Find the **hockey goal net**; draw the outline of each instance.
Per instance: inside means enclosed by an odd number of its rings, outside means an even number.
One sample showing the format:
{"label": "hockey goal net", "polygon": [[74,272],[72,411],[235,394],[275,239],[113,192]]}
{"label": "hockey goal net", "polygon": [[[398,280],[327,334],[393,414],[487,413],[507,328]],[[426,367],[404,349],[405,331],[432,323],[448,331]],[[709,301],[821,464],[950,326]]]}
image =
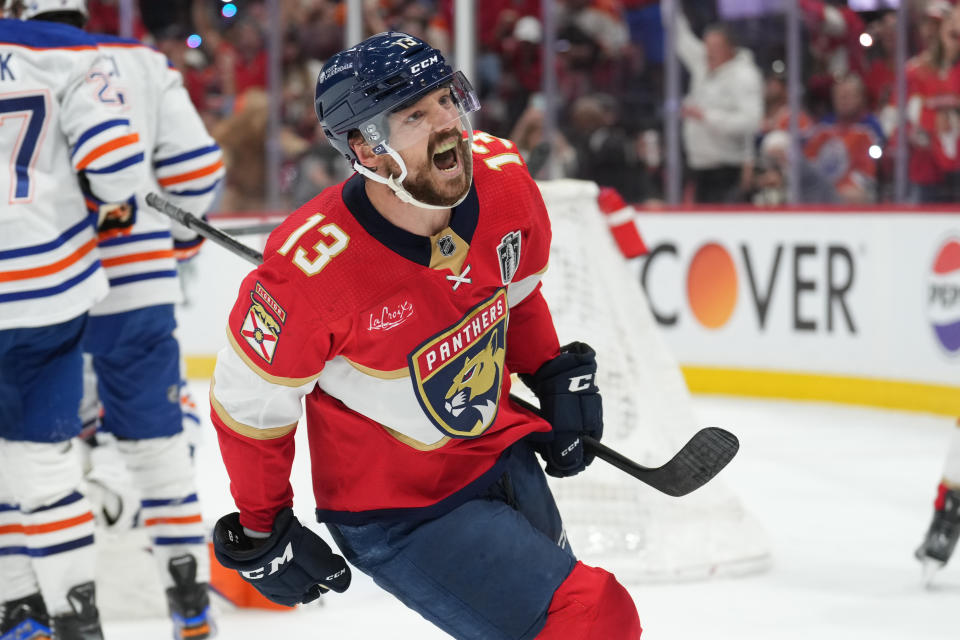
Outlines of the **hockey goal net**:
{"label": "hockey goal net", "polygon": [[[561,344],[579,339],[590,344],[598,353],[598,383],[604,402],[604,443],[645,466],[662,465],[698,430],[691,400],[677,362],[673,359],[650,312],[638,280],[615,243],[597,203],[598,187],[590,182],[563,180],[540,183],[553,228],[550,266],[543,283],[544,294],[555,320]],[[687,497],[667,497],[599,459],[585,472],[573,478],[551,481],[573,548],[582,561],[609,569],[626,582],[695,579],[716,575],[736,575],[763,570],[769,565],[768,543],[761,528],[720,476]]]}

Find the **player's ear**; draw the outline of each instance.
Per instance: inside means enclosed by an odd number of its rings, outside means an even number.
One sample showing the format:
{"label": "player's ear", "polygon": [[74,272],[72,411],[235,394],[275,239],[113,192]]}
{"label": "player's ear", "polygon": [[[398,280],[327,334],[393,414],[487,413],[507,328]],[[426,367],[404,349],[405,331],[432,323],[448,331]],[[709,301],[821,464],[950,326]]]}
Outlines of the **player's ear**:
{"label": "player's ear", "polygon": [[350,133],[349,138],[349,145],[361,164],[366,167],[374,171],[378,171],[380,164],[380,156],[374,153],[370,146],[359,131],[355,130]]}

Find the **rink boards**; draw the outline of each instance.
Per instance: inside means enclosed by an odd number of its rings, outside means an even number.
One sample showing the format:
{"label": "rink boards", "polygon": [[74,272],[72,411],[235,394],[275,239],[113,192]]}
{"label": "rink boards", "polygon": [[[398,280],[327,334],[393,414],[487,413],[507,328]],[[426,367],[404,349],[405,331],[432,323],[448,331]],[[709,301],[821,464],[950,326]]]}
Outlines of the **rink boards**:
{"label": "rink boards", "polygon": [[634,262],[636,275],[647,294],[650,306],[693,391],[838,401],[960,415],[960,213],[944,210],[836,210],[821,212],[794,209],[781,211],[690,211],[642,212],[637,221],[650,253]]}
{"label": "rink boards", "polygon": [[[651,253],[632,262],[635,280],[622,286],[643,286],[651,308],[693,391],[843,402],[960,415],[960,214],[952,210],[799,210],[768,211],[726,209],[686,211],[642,211],[636,221]],[[190,377],[207,377],[212,371],[214,355],[225,342],[225,319],[248,264],[218,247],[208,246],[189,267],[183,282],[188,304],[180,310],[180,335]],[[243,240],[261,250],[264,236],[244,236]],[[221,226],[251,222],[213,218]]]}

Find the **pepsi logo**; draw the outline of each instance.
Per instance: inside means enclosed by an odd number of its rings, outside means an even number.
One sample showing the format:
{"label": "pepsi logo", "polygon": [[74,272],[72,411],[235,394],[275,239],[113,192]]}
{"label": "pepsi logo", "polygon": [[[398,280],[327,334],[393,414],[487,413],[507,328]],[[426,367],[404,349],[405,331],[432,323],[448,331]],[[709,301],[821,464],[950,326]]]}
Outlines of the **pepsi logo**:
{"label": "pepsi logo", "polygon": [[937,341],[948,354],[953,355],[960,353],[960,238],[954,237],[944,242],[937,251],[928,280],[926,303],[927,316],[930,321]]}

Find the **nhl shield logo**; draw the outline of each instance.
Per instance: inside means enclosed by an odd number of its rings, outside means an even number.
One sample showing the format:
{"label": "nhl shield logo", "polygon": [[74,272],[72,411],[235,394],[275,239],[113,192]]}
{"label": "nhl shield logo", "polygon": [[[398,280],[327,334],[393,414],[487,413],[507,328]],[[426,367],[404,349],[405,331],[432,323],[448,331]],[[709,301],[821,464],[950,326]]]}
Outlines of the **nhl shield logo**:
{"label": "nhl shield logo", "polygon": [[521,238],[521,232],[518,230],[509,233],[504,236],[497,248],[499,260],[502,282],[505,285],[510,283],[517,270],[520,258]]}
{"label": "nhl shield logo", "polygon": [[409,366],[417,397],[424,411],[433,424],[445,435],[454,438],[472,438],[480,435],[490,427],[496,419],[503,379],[507,321],[507,305],[506,290],[500,289],[495,295],[472,309],[458,324],[430,338],[408,357]]}

